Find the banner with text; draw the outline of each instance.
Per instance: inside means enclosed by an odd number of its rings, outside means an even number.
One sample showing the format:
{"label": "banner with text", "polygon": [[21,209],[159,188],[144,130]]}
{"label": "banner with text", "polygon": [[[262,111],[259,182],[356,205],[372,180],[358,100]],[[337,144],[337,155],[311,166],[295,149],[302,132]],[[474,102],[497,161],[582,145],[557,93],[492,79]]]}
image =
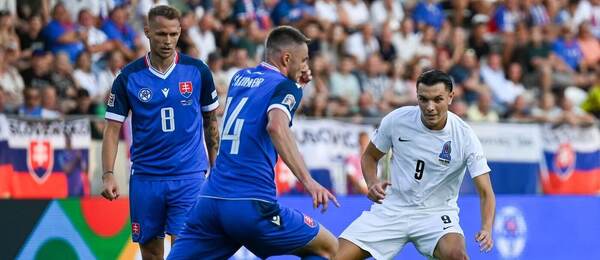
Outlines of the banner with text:
{"label": "banner with text", "polygon": [[89,119],[55,120],[28,120],[16,118],[10,118],[0,114],[0,179],[2,183],[0,187],[0,195],[4,197],[17,198],[63,198],[69,196],[81,196],[89,194],[89,182],[87,175],[89,160],[89,149],[91,141]]}

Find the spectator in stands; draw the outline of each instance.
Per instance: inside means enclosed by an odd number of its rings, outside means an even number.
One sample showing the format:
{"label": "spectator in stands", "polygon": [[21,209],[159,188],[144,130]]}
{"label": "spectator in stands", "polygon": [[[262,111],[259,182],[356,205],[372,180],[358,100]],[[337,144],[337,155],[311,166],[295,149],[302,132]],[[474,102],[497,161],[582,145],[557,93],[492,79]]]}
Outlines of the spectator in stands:
{"label": "spectator in stands", "polygon": [[383,96],[389,86],[389,79],[386,74],[385,67],[381,58],[377,53],[375,53],[368,57],[366,62],[362,71],[365,72],[360,74],[362,82],[362,92],[364,93],[368,92],[375,103],[382,107],[387,107],[387,104],[383,103],[384,99]]}
{"label": "spectator in stands", "polygon": [[227,82],[230,82],[233,77],[235,73],[237,73],[240,69],[248,67],[250,63],[248,57],[248,53],[246,49],[237,47],[231,51],[229,56],[228,58],[228,62],[230,65],[226,72],[227,78]]}
{"label": "spectator in stands", "polygon": [[540,95],[540,99],[537,106],[532,109],[532,116],[536,122],[545,123],[558,124],[561,120],[561,116],[562,112],[560,108],[556,106],[555,96],[552,92],[544,92]]}
{"label": "spectator in stands", "polygon": [[510,105],[507,112],[505,114],[503,118],[511,122],[527,123],[535,121],[532,115],[531,109],[525,95],[520,95],[515,98],[514,102]]}
{"label": "spectator in stands", "polygon": [[470,121],[477,122],[499,122],[499,116],[497,112],[492,109],[492,97],[490,91],[480,91],[477,103],[470,106],[467,112],[467,117]]}
{"label": "spectator in stands", "polygon": [[340,21],[342,25],[350,31],[356,31],[369,22],[369,10],[367,6],[363,0],[343,0],[340,4],[342,14],[341,15],[342,19]]}
{"label": "spectator in stands", "polygon": [[347,184],[348,194],[367,194],[368,188],[363,176],[362,172],[361,161],[361,157],[370,141],[369,136],[366,132],[360,132],[358,136],[358,144],[359,150],[354,154],[349,155],[345,160],[344,170],[346,174],[347,178]]}
{"label": "spectator in stands", "polygon": [[210,53],[212,53],[217,50],[215,34],[213,32],[215,28],[214,15],[213,17],[212,13],[206,12],[200,19],[197,25],[193,25],[187,30],[188,35],[198,50],[200,50],[200,59],[206,62]]}
{"label": "spectator in stands", "polygon": [[91,61],[92,67],[96,66],[96,71],[100,67],[98,63],[104,56],[104,55],[115,47],[114,42],[109,40],[107,35],[102,31],[96,28],[97,21],[97,17],[95,17],[89,9],[85,8],[80,11],[78,16],[79,30],[83,43],[87,52],[91,53]]}
{"label": "spectator in stands", "polygon": [[308,8],[307,4],[303,1],[299,0],[280,0],[275,7],[271,12],[271,19],[275,25],[292,24],[297,24],[305,19],[311,18],[311,15],[317,15],[308,13]]}
{"label": "spectator in stands", "polygon": [[80,149],[74,149],[72,143],[73,142],[71,134],[65,132],[65,148],[61,154],[60,152],[57,160],[62,167],[62,170],[65,174],[67,178],[68,192],[68,197],[80,197],[85,195],[89,195],[89,187],[83,187],[85,186],[89,186],[89,180],[87,180],[88,163],[86,158]]}
{"label": "spectator in stands", "polygon": [[366,60],[368,56],[379,52],[380,47],[377,39],[374,35],[374,31],[372,25],[365,23],[359,32],[356,32],[349,36],[345,43],[344,48],[345,52],[354,56],[357,60],[359,64],[363,64]]}
{"label": "spectator in stands", "polygon": [[112,85],[112,83],[121,69],[126,64],[125,59],[122,53],[117,50],[109,52],[107,68],[101,71],[97,74],[98,82],[97,90],[100,96],[104,99],[107,95],[108,92]]}
{"label": "spectator in stands", "polygon": [[592,115],[587,113],[579,107],[575,106],[569,98],[563,94],[559,100],[559,106],[562,110],[562,123],[566,123],[575,126],[589,126],[593,125],[596,121]]}
{"label": "spectator in stands", "polygon": [[477,98],[477,93],[486,88],[480,80],[479,66],[475,50],[471,49],[467,49],[462,56],[459,63],[454,65],[450,70],[449,73],[456,85],[454,91],[456,97],[464,97],[465,102],[469,104],[473,103]]}
{"label": "spectator in stands", "polygon": [[72,21],[71,17],[65,8],[64,4],[59,3],[54,6],[52,14],[52,19],[49,24],[45,26],[42,32],[45,40],[45,44],[48,49],[55,54],[61,52],[65,52],[73,63],[81,51],[83,51],[84,47],[82,40],[82,36]]}
{"label": "spectator in stands", "polygon": [[488,33],[488,25],[489,17],[484,14],[476,14],[472,19],[473,26],[468,42],[469,47],[474,50],[478,58],[484,57],[488,55],[491,51],[491,47],[488,41],[489,36]]}
{"label": "spectator in stands", "polygon": [[76,94],[77,85],[76,85],[73,73],[73,67],[70,61],[68,54],[62,52],[57,54],[55,60],[54,64],[54,69],[51,75],[52,83],[56,88],[57,86],[58,93],[61,98],[66,98],[70,99],[75,98]]}
{"label": "spectator in stands", "polygon": [[579,27],[577,42],[580,47],[583,57],[583,61],[586,65],[591,67],[595,67],[594,69],[599,70],[598,64],[600,61],[600,44],[599,39],[595,38],[590,29],[590,25],[587,23],[582,23]]}
{"label": "spectator in stands", "polygon": [[100,101],[104,99],[105,92],[104,94],[105,89],[101,89],[99,84],[97,75],[92,71],[92,65],[91,56],[89,52],[83,51],[78,57],[75,65],[75,69],[73,73],[73,77],[78,89],[81,88],[86,89],[89,93],[93,100]]}
{"label": "spectator in stands", "polygon": [[41,33],[43,26],[42,20],[39,15],[35,15],[30,18],[27,22],[23,29],[18,31],[19,42],[21,47],[21,58],[31,58],[34,50],[41,50],[45,49],[44,39]]}
{"label": "spectator in stands", "polygon": [[48,119],[53,118],[57,118],[61,115],[56,112],[48,110],[41,106],[41,97],[40,90],[37,88],[28,87],[23,90],[24,102],[22,106],[18,109],[18,115],[22,116]]}
{"label": "spectator in stands", "polygon": [[392,0],[376,0],[371,3],[370,10],[370,16],[372,23],[375,28],[382,28],[384,24],[389,24],[391,31],[396,31],[400,26],[399,21],[402,21],[404,18],[404,10],[400,1]]}
{"label": "spectator in stands", "polygon": [[355,65],[353,56],[349,55],[342,56],[342,59],[338,71],[331,74],[330,83],[330,89],[331,97],[335,97],[343,104],[348,104],[352,111],[357,111],[358,107],[357,107],[359,98],[361,94],[361,91],[359,79],[352,73]]}
{"label": "spectator in stands", "polygon": [[400,32],[393,35],[393,41],[396,50],[398,50],[398,56],[402,62],[408,63],[413,59],[416,54],[418,48],[421,41],[421,35],[416,32],[414,26],[414,22],[411,17],[406,17],[401,23]]}
{"label": "spectator in stands", "polygon": [[468,116],[467,115],[468,110],[469,108],[467,104],[463,99],[457,98],[453,98],[453,100],[449,107],[449,110],[458,116],[462,119],[466,120]]}
{"label": "spectator in stands", "polygon": [[13,111],[12,107],[8,106],[6,100],[7,100],[5,92],[0,84],[0,114],[9,114],[13,113]]}
{"label": "spectator in stands", "polygon": [[48,85],[52,85],[52,79],[51,74],[53,59],[54,59],[52,54],[43,50],[34,50],[32,54],[31,67],[21,71],[21,75],[24,80],[25,85],[30,87],[37,88],[42,88]]}
{"label": "spectator in stands", "polygon": [[62,110],[59,105],[59,102],[56,88],[50,85],[45,87],[41,89],[42,101],[42,108],[57,115],[60,115]]}
{"label": "spectator in stands", "polygon": [[336,0],[317,0],[315,4],[316,13],[318,21],[327,29],[333,24],[339,22],[340,9]]}
{"label": "spectator in stands", "polygon": [[567,64],[571,71],[576,71],[581,68],[579,67],[586,64],[582,64],[583,59],[583,55],[580,47],[575,37],[574,31],[568,26],[561,27],[561,37],[557,38],[552,44],[552,51],[566,64]]}
{"label": "spectator in stands", "polygon": [[378,39],[380,48],[379,53],[384,61],[387,63],[391,63],[395,61],[398,55],[398,51],[396,49],[393,42],[394,33],[391,27],[390,23],[384,23],[380,33],[380,37]]}
{"label": "spectator in stands", "polygon": [[15,107],[21,104],[23,99],[21,94],[25,86],[24,81],[20,74],[18,73],[17,69],[10,65],[5,57],[5,51],[4,47],[0,47],[0,84],[5,92],[7,99],[7,105]]}
{"label": "spectator in stands", "polygon": [[125,6],[120,6],[113,9],[110,14],[110,19],[105,21],[101,28],[103,32],[107,35],[110,40],[115,40],[115,47],[122,52],[128,60],[135,58],[136,52],[138,48],[141,48],[141,42],[137,32],[134,30],[128,22],[128,14]]}
{"label": "spectator in stands", "polygon": [[15,27],[15,20],[13,15],[9,11],[5,10],[0,10],[0,47],[7,49],[13,49],[18,51],[20,50],[19,39]]}
{"label": "spectator in stands", "polygon": [[385,90],[383,94],[383,102],[384,106],[380,107],[382,114],[386,114],[396,108],[407,105],[416,105],[416,89],[411,87],[406,84],[405,80],[405,76],[406,72],[404,64],[402,62],[396,61],[390,71],[389,81],[387,81],[388,85]]}
{"label": "spectator in stands", "polygon": [[446,19],[441,5],[434,0],[420,0],[415,7],[413,11],[413,18],[416,23],[418,28],[424,31],[425,27],[429,26],[433,27],[436,31],[440,31],[445,20]]}
{"label": "spectator in stands", "polygon": [[104,120],[93,120],[104,117],[104,112],[101,106],[96,103],[91,99],[90,95],[86,89],[80,89],[77,91],[76,106],[70,110],[67,114],[70,115],[85,115],[93,117],[90,122],[91,124],[91,128],[92,138],[97,139],[101,139],[104,126]]}

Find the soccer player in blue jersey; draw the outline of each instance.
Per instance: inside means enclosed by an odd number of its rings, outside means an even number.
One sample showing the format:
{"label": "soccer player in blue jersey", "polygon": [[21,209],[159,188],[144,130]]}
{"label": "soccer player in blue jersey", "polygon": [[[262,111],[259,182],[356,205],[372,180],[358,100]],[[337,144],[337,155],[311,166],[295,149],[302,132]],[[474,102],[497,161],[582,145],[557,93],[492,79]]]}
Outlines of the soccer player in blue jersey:
{"label": "soccer player in blue jersey", "polygon": [[189,213],[180,237],[171,250],[169,259],[227,259],[243,245],[260,258],[276,255],[293,254],[308,259],[332,259],[338,246],[334,235],[310,217],[296,210],[280,206],[277,202],[274,180],[274,168],[278,153],[312,197],[314,208],[322,206],[322,211],[326,210],[330,200],[339,207],[336,198],[311,177],[299,152],[290,128],[293,117],[302,97],[302,90],[299,84],[307,83],[311,78],[308,66],[308,39],[298,30],[288,26],[274,28],[266,40],[265,61],[256,67],[243,69],[235,74],[230,84],[221,131],[221,143],[215,167],[204,184],[198,201]]}
{"label": "soccer player in blue jersey", "polygon": [[131,148],[131,173],[129,194],[133,241],[140,244],[143,259],[162,259],[164,254],[163,243],[165,233],[175,239],[182,228],[187,211],[192,207],[196,200],[207,169],[214,164],[219,142],[215,110],[218,106],[217,96],[213,80],[207,65],[198,60],[176,52],[175,47],[181,31],[179,11],[169,6],[158,6],[149,10],[148,23],[144,30],[150,42],[151,51],[146,56],[127,65],[114,81],[107,104],[106,120],[102,152],[103,174],[103,196],[111,201],[119,197],[119,190],[113,171],[121,125],[131,111],[131,118],[133,142]]}

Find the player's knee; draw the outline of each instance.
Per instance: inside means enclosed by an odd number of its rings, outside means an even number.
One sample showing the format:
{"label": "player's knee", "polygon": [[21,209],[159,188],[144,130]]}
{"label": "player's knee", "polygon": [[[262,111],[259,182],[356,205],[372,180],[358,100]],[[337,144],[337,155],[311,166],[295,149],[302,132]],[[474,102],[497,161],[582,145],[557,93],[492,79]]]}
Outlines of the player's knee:
{"label": "player's knee", "polygon": [[332,259],[334,258],[339,246],[338,242],[336,238],[332,236],[331,236],[327,238],[325,243],[323,243],[315,253],[320,256],[326,259]]}
{"label": "player's knee", "polygon": [[441,259],[452,260],[468,260],[468,255],[467,255],[465,250],[463,249],[455,249],[449,251],[447,256]]}

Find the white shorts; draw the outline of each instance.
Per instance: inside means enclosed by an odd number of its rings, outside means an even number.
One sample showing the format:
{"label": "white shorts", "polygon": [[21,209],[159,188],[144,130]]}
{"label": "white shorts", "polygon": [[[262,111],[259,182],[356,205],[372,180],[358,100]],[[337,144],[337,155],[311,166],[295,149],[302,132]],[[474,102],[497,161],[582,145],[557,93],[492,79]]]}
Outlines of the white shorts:
{"label": "white shorts", "polygon": [[459,224],[458,210],[439,210],[429,209],[425,211],[405,210],[407,211],[392,211],[383,207],[383,205],[374,205],[370,211],[364,211],[361,216],[354,221],[340,236],[340,237],[353,243],[362,249],[368,252],[376,259],[393,259],[400,251],[406,243],[412,242],[420,253],[429,258],[433,258],[433,254],[436,246],[440,238],[444,235],[450,233],[458,233],[464,236],[463,231]]}

